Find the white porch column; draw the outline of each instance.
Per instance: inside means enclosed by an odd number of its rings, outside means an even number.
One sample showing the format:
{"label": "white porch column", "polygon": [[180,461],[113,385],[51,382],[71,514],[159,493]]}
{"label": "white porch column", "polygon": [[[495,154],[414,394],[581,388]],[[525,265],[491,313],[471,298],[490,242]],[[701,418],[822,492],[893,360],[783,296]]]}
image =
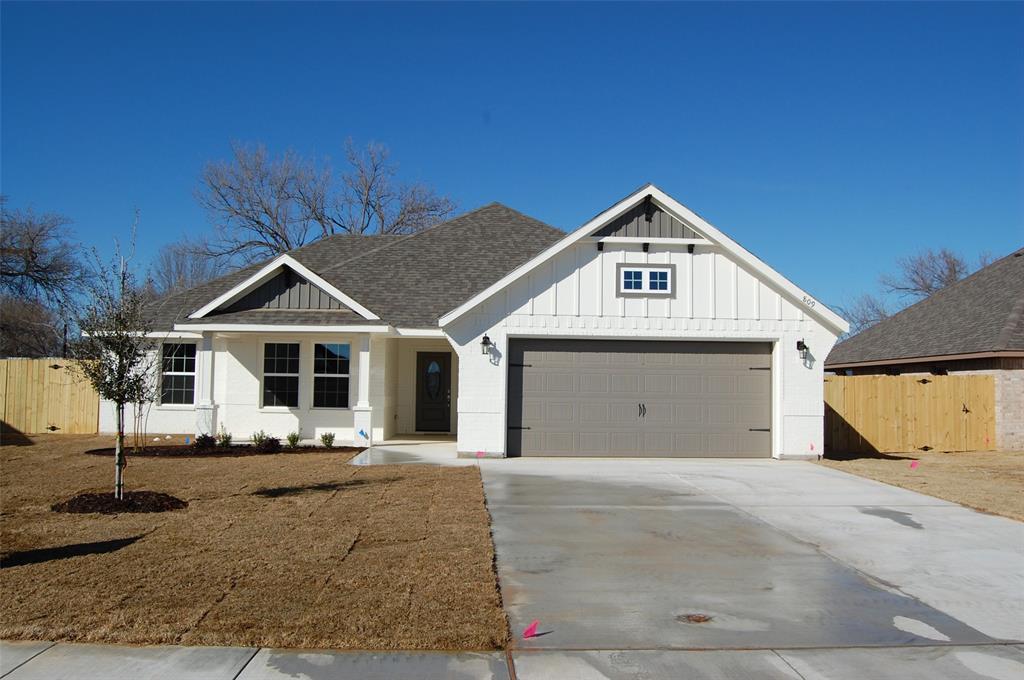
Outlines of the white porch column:
{"label": "white porch column", "polygon": [[360,336],[358,352],[357,395],[357,403],[353,409],[354,415],[354,445],[359,446],[372,446],[372,408],[369,401],[370,371],[370,336],[367,332]]}
{"label": "white porch column", "polygon": [[202,339],[197,347],[195,372],[196,420],[196,434],[216,434],[217,425],[216,416],[216,406],[213,399],[214,371],[213,333],[204,332]]}

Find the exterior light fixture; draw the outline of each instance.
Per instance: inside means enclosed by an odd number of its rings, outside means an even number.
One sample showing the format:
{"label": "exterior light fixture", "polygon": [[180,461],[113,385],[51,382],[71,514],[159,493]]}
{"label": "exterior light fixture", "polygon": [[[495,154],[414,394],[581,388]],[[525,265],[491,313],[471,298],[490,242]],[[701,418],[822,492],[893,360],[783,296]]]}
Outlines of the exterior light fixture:
{"label": "exterior light fixture", "polygon": [[796,342],[796,347],[799,352],[802,359],[806,359],[809,352],[809,347],[802,338]]}
{"label": "exterior light fixture", "polygon": [[485,334],[482,339],[480,344],[481,346],[481,354],[485,355],[489,354],[492,343],[489,337]]}

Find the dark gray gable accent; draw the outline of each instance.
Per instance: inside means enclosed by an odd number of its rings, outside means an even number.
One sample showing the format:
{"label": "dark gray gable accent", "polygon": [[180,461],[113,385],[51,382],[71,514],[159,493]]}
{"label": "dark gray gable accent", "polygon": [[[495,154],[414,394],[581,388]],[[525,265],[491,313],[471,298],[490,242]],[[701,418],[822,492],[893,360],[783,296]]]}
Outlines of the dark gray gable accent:
{"label": "dark gray gable accent", "polygon": [[311,283],[286,265],[282,271],[221,311],[230,312],[261,309],[322,310],[331,310],[348,309],[336,299],[317,286]]}
{"label": "dark gray gable accent", "polygon": [[696,239],[703,237],[647,199],[593,234],[594,237],[676,238]]}

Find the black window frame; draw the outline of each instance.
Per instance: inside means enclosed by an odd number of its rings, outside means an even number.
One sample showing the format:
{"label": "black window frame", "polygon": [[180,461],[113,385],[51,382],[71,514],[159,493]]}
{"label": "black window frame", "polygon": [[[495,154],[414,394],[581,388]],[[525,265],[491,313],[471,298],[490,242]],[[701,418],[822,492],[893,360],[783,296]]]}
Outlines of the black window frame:
{"label": "black window frame", "polygon": [[[167,405],[186,406],[195,404],[195,386],[197,347],[196,342],[163,342],[161,346],[160,377],[160,392],[159,405]],[[172,348],[169,355],[168,348]]]}
{"label": "black window frame", "polygon": [[[321,409],[346,409],[350,408],[351,368],[351,344],[346,342],[319,342],[314,343],[312,408]],[[331,345],[345,347],[345,357],[340,356],[328,357],[321,349]]]}
{"label": "black window frame", "polygon": [[263,342],[262,368],[261,408],[298,408],[299,404],[301,343],[295,342]]}

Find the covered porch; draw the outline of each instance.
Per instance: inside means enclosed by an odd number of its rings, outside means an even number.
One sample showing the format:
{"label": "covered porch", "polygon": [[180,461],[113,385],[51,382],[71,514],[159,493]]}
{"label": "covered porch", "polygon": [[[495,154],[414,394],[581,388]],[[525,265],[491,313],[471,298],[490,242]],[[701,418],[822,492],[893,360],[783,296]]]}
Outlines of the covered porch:
{"label": "covered porch", "polygon": [[324,433],[333,433],[336,445],[370,446],[404,435],[425,435],[454,438],[457,429],[458,357],[444,335],[404,336],[387,327],[298,330],[265,326],[252,330],[214,329],[194,333],[178,332],[164,337],[161,382],[180,372],[188,379],[187,367],[172,366],[166,359],[168,351],[194,353],[194,397],[186,404],[174,404],[163,398],[149,409],[149,430],[206,433],[229,432],[236,441],[245,441],[258,431],[283,439],[296,432],[302,441],[317,442]]}

